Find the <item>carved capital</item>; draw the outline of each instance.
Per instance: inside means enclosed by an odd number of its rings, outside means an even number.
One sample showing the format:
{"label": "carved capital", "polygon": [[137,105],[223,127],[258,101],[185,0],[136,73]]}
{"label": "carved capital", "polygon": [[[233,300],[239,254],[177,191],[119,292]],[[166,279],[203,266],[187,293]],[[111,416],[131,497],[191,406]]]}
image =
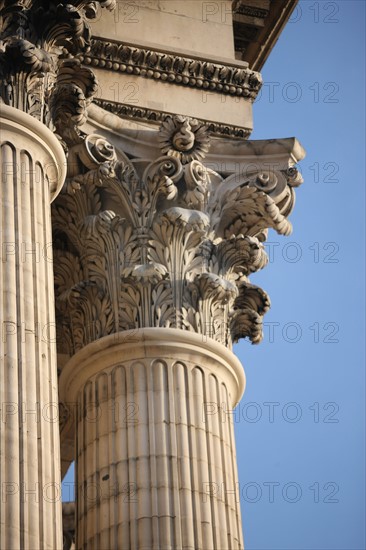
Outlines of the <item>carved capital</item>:
{"label": "carved capital", "polygon": [[268,263],[263,244],[269,227],[284,235],[291,234],[291,225],[287,218],[294,203],[294,187],[301,182],[296,170],[259,170],[225,177],[205,166],[205,156],[209,143],[206,129],[189,120],[176,117],[163,125],[156,137],[164,154],[154,160],[130,159],[99,136],[91,135],[82,143],[70,150],[71,167],[63,191],[53,205],[55,256],[56,305],[58,319],[60,351],[71,355],[89,343],[106,335],[128,330],[149,327],[175,328],[201,333],[229,347],[240,338],[248,337],[255,344],[262,338],[262,319],[270,304],[267,293],[249,282],[249,275],[263,268]]}
{"label": "carved capital", "polygon": [[[115,6],[115,0],[104,0],[97,2],[93,0],[0,0],[0,101],[28,113],[55,130],[67,140],[67,134],[71,129],[83,122],[85,110],[91,99],[96,88],[94,75],[90,69],[81,67],[80,61],[73,59],[73,55],[87,50],[90,46],[91,33],[88,20],[95,18],[98,6],[112,10]],[[64,137],[62,128],[69,128]]]}

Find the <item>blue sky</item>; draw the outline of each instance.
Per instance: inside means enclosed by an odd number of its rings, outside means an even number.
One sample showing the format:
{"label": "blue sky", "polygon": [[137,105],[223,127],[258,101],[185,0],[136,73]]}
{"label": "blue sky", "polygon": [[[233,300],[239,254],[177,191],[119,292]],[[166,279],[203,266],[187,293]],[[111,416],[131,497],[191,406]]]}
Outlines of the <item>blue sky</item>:
{"label": "blue sky", "polygon": [[261,272],[252,276],[252,282],[264,288],[271,296],[272,308],[265,318],[264,342],[256,347],[242,341],[234,349],[243,363],[247,376],[247,390],[234,415],[242,510],[246,550],[365,550],[365,435],[364,315],[365,295],[364,248],[365,176],[365,125],[364,101],[365,1],[316,2],[305,0],[300,3],[270,56],[262,72],[264,86],[254,108],[255,128],[251,139],[260,139],[296,136],[307,150],[307,157],[300,165],[306,183],[297,190],[297,204],[291,218],[295,232],[286,239],[273,233],[268,236],[271,263]]}
{"label": "blue sky", "polygon": [[365,415],[364,336],[365,277],[364,273],[365,153],[365,71],[365,2],[347,0],[335,2],[301,1],[262,70],[265,85],[254,109],[255,128],[251,138],[258,139],[296,136],[307,150],[307,156],[300,166],[306,183],[297,190],[297,203],[291,218],[295,230],[288,239],[270,233],[271,263],[261,272],[252,276],[252,282],[263,287],[271,296],[272,308],[265,318],[265,341],[257,347],[242,341],[235,349],[247,372],[247,388],[235,420],[242,510],[246,550],[360,550],[365,548],[365,448],[364,419]]}

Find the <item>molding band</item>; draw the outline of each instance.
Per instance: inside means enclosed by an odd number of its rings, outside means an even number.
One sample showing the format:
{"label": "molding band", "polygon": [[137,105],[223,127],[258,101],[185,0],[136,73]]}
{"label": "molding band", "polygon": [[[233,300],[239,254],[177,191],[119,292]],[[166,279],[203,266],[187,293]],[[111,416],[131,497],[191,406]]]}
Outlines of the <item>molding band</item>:
{"label": "molding band", "polygon": [[[156,110],[149,108],[139,107],[124,103],[120,103],[112,101],[100,99],[94,99],[93,103],[105,110],[114,114],[121,118],[137,120],[148,123],[153,123],[160,124],[170,117],[176,116],[175,114],[164,111]],[[219,123],[202,119],[195,118],[198,122],[207,126],[207,130],[211,135],[219,137],[227,137],[241,139],[247,139],[251,133],[251,129],[243,127],[239,127],[231,125]]]}
{"label": "molding band", "polygon": [[234,406],[239,402],[243,395],[245,388],[246,378],[242,364],[232,351],[209,337],[179,329],[161,328],[147,328],[125,331],[103,337],[86,346],[74,355],[67,363],[62,370],[59,381],[60,400],[76,402],[77,395],[87,379],[97,374],[102,368],[109,367],[128,361],[136,361],[140,359],[160,357],[165,360],[168,356],[178,362],[184,360],[189,356],[196,357],[201,356],[207,358],[213,368],[217,364],[217,369],[225,367],[225,376],[229,377],[236,390]]}
{"label": "molding band", "polygon": [[64,151],[59,141],[56,137],[45,125],[29,114],[0,102],[0,114],[1,128],[4,135],[6,130],[16,135],[25,137],[40,145],[54,163],[55,172],[50,174],[55,176],[50,180],[50,185],[51,203],[60,191],[65,181],[67,169],[67,164]]}
{"label": "molding band", "polygon": [[91,47],[87,54],[79,56],[80,61],[86,65],[90,65],[103,69],[120,72],[163,81],[169,84],[181,85],[216,92],[222,94],[254,100],[257,96],[262,84],[261,75],[257,72],[238,66],[213,63],[204,59],[197,59],[181,56],[175,53],[159,51],[135,46],[129,44],[98,37],[94,37],[91,42]]}

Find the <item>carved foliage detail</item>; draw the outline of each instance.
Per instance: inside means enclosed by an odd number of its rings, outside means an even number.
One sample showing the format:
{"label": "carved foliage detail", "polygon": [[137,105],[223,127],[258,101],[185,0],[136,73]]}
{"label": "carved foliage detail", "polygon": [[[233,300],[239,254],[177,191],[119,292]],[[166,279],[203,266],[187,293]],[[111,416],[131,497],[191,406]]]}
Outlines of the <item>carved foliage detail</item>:
{"label": "carved foliage detail", "polygon": [[87,104],[95,90],[95,80],[90,68],[81,68],[80,61],[74,60],[72,56],[89,48],[91,35],[88,19],[95,18],[98,6],[113,9],[116,4],[115,0],[103,0],[98,2],[93,0],[0,0],[0,101],[24,111],[53,127],[54,123],[58,132],[61,127],[59,123],[61,111],[66,110],[63,125],[72,122],[73,126],[81,122]]}
{"label": "carved foliage detail", "polygon": [[[152,162],[140,160],[134,163],[121,153],[116,156],[112,146],[99,136],[92,135],[71,150],[69,176],[61,193],[53,205],[56,301],[60,350],[71,355],[90,342],[108,334],[145,327],[170,327],[199,332],[229,346],[240,338],[247,337],[254,343],[260,342],[262,334],[262,317],[270,306],[267,294],[249,282],[249,275],[264,267],[268,261],[263,245],[268,227],[287,236],[292,228],[286,217],[295,201],[292,186],[299,184],[294,171],[288,174],[280,171],[255,172],[245,176],[234,175],[225,179],[196,160],[185,159],[185,165],[179,155],[164,155]],[[179,153],[181,145],[172,143]]]}

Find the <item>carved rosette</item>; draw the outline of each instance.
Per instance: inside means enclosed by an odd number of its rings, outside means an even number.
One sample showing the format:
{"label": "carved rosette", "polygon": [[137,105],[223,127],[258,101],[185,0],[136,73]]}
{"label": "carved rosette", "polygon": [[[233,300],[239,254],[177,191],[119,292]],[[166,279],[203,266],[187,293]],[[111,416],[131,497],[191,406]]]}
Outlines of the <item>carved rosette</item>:
{"label": "carved rosette", "polygon": [[[167,135],[167,124],[161,129],[166,141],[160,144],[165,154],[152,162],[139,159],[131,160],[118,151],[118,158],[112,146],[99,136],[92,135],[69,151],[70,171],[63,190],[53,205],[56,300],[59,334],[59,351],[71,355],[89,343],[104,336],[122,331],[147,327],[165,327],[193,331],[212,338],[230,348],[233,342],[246,337],[257,344],[262,338],[262,319],[270,304],[267,294],[249,281],[249,275],[263,268],[268,263],[263,244],[269,227],[284,235],[291,234],[291,223],[286,219],[294,203],[294,187],[301,182],[296,170],[256,172],[243,176],[237,174],[224,178],[195,158],[196,151],[202,160],[202,132],[189,121],[180,117],[170,123],[171,135]],[[180,134],[182,127],[190,157],[181,157],[182,143]]]}
{"label": "carved rosette", "polygon": [[116,4],[115,0],[104,0],[100,1],[88,0],[0,0],[0,102],[19,109],[33,116],[57,132],[67,141],[69,132],[84,121],[86,109],[96,90],[96,84],[93,72],[88,68],[82,67],[80,61],[72,57],[90,48],[91,32],[88,20],[96,17],[98,6],[113,10]]}
{"label": "carved rosette", "polygon": [[159,135],[159,141],[161,145],[161,149],[162,153],[168,156],[173,156],[177,158],[185,165],[191,161],[203,159],[209,150],[210,140],[207,133],[207,127],[199,123],[196,119],[192,119],[182,116],[176,116],[174,117],[168,117],[161,125]]}

